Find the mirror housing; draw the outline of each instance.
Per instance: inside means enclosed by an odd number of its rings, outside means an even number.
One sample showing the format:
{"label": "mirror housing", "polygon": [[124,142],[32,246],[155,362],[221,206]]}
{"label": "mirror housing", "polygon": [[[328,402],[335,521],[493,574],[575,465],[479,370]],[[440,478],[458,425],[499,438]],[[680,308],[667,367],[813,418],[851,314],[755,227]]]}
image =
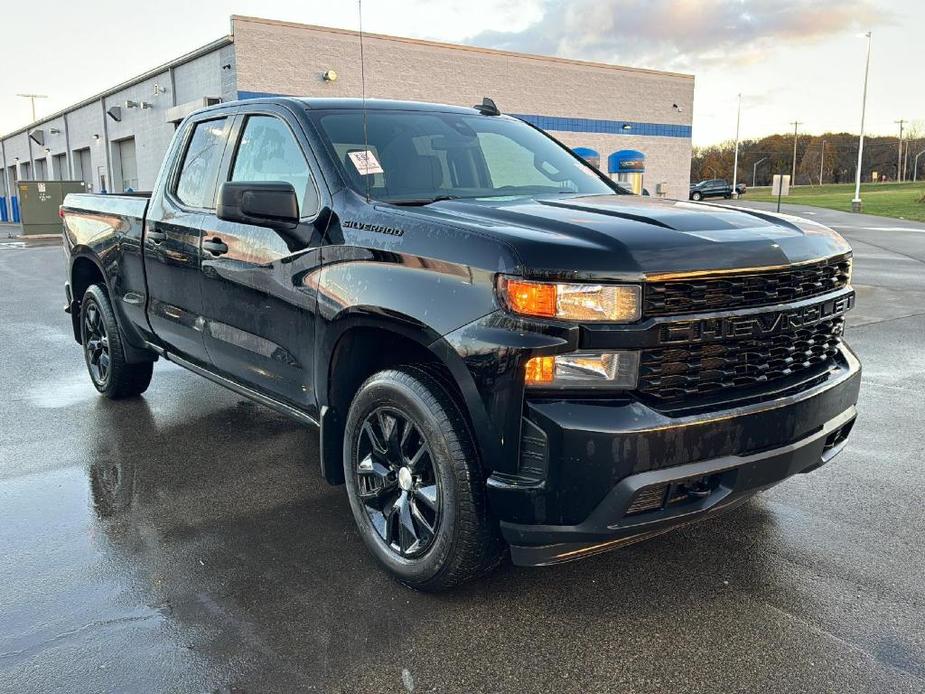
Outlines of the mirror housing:
{"label": "mirror housing", "polygon": [[217,217],[222,220],[268,227],[281,232],[287,232],[296,228],[299,223],[298,200],[293,186],[286,182],[252,182],[226,182],[221,185],[216,210]]}

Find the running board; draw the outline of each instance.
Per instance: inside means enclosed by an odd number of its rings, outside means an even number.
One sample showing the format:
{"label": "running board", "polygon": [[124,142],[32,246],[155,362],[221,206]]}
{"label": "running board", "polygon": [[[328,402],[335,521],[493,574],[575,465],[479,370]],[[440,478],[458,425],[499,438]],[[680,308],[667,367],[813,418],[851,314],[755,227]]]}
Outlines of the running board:
{"label": "running board", "polygon": [[319,427],[319,422],[308,414],[286,403],[277,400],[273,398],[195,364],[162,349],[156,348],[155,350],[168,360],[236,393],[298,421],[312,426]]}

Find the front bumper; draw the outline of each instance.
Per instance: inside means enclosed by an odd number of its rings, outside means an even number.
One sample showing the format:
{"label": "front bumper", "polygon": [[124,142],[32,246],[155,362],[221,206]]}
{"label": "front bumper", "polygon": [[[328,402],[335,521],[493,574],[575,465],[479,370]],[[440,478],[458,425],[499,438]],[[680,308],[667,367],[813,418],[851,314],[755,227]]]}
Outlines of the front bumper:
{"label": "front bumper", "polygon": [[855,418],[861,366],[852,352],[843,346],[841,357],[823,382],[801,392],[742,407],[686,417],[668,417],[634,401],[617,404],[557,401],[527,403],[527,417],[534,440],[546,439],[547,473],[534,483],[494,474],[488,481],[489,494],[515,564],[542,565],[566,561],[633,542],[725,510],[797,473],[807,472],[831,460],[841,450]]}

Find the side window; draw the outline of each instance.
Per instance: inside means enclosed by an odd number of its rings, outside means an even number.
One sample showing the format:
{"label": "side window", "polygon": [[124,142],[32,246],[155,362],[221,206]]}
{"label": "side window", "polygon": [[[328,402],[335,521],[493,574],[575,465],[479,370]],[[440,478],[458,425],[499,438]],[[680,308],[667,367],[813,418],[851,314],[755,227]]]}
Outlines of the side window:
{"label": "side window", "polygon": [[281,119],[271,116],[256,115],[248,117],[238,147],[230,180],[259,182],[280,181],[291,183],[298,197],[300,216],[310,216],[317,211],[319,203],[315,186],[304,155],[300,146],[289,128]]}
{"label": "side window", "polygon": [[196,124],[185,153],[175,192],[176,196],[183,204],[196,208],[213,209],[217,176],[224,148],[228,123],[226,118],[200,122]]}

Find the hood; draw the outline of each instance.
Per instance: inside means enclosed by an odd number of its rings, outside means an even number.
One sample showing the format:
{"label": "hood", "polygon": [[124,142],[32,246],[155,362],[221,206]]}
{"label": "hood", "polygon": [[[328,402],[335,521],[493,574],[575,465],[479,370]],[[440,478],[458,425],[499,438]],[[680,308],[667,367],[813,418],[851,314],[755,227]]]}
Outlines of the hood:
{"label": "hood", "polygon": [[537,276],[568,276],[587,279],[637,279],[649,274],[786,266],[849,252],[850,246],[834,231],[812,221],[748,209],[626,195],[596,195],[588,196],[443,201],[419,208],[407,208],[408,213],[433,223],[444,222],[473,227],[510,245],[519,257],[525,274]]}

